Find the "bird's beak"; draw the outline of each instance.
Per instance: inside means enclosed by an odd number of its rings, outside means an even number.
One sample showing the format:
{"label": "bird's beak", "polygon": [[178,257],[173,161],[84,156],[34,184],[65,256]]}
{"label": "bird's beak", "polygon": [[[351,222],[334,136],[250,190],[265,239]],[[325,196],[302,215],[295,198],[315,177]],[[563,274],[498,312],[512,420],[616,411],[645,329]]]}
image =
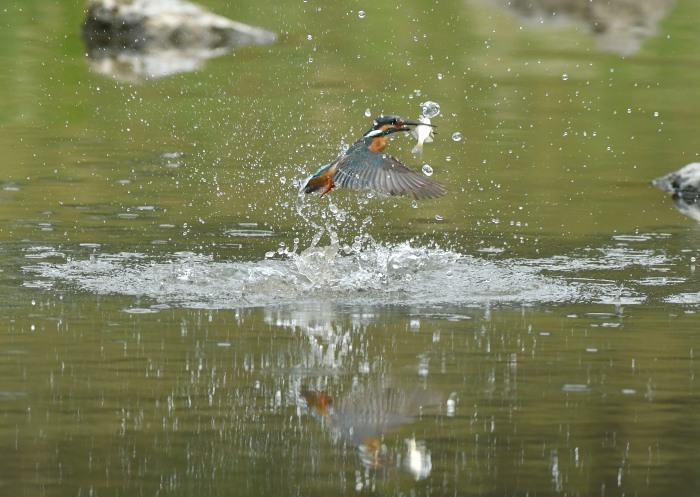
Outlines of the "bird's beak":
{"label": "bird's beak", "polygon": [[429,123],[425,123],[418,120],[408,119],[403,119],[401,125],[403,126],[399,129],[402,131],[407,131],[411,129],[406,127],[407,126],[426,126],[435,127],[437,126]]}

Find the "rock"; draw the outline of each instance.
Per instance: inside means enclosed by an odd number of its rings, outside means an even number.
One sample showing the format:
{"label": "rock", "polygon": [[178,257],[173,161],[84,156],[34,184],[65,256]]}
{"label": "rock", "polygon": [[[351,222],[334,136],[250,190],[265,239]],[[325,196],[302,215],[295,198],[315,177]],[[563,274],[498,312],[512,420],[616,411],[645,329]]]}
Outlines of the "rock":
{"label": "rock", "polygon": [[675,0],[507,0],[493,0],[525,17],[535,19],[539,22],[553,22],[565,20],[581,21],[588,25],[591,31],[597,39],[599,47],[603,50],[629,56],[638,51],[644,39],[656,35],[658,23],[674,5]]}
{"label": "rock", "polygon": [[675,196],[691,199],[697,199],[700,195],[700,163],[696,162],[687,165],[679,170],[657,178],[652,180],[652,184],[656,187],[669,193],[671,193]]}
{"label": "rock", "polygon": [[121,79],[141,79],[162,77],[167,75],[199,68],[205,60],[241,46],[274,43],[278,37],[275,33],[228,19],[209,12],[200,6],[181,0],[89,0],[86,17],[82,30],[82,36],[94,69],[101,73]]}
{"label": "rock", "polygon": [[679,170],[657,178],[652,180],[652,184],[656,187],[673,195],[673,201],[679,211],[700,222],[700,163],[697,162],[688,164]]}

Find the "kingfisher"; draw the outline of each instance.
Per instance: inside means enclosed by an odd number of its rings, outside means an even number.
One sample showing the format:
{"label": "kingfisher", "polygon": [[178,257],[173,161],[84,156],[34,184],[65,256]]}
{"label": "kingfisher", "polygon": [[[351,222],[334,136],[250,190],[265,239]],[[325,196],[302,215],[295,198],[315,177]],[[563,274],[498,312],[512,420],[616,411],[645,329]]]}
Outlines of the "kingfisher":
{"label": "kingfisher", "polygon": [[394,196],[407,196],[417,200],[436,198],[446,194],[445,186],[430,180],[393,157],[384,153],[390,137],[393,133],[411,131],[413,127],[422,125],[434,127],[434,125],[393,115],[378,117],[370,129],[351,146],[330,163],[320,168],[314,175],[309,178],[303,188],[304,193],[310,193],[322,189],[321,198],[335,187],[343,187],[355,190],[370,190]]}

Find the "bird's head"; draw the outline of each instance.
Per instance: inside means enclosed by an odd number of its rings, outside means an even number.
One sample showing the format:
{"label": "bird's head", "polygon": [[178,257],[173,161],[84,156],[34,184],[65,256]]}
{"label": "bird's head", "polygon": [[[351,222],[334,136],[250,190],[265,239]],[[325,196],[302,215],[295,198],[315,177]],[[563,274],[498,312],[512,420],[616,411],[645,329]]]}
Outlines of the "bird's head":
{"label": "bird's head", "polygon": [[[418,120],[408,119],[393,115],[389,115],[379,117],[373,122],[373,126],[362,135],[365,137],[374,137],[387,135],[399,131],[409,131],[413,128],[409,126],[416,126],[425,124]],[[430,126],[434,125],[428,124]]]}
{"label": "bird's head", "polygon": [[415,126],[424,125],[435,127],[431,124],[427,124],[417,120],[408,119],[393,115],[379,116],[373,123],[372,127],[364,133],[365,142],[370,149],[376,151],[382,151],[386,146],[388,140],[387,136],[395,132],[406,131],[411,131]]}

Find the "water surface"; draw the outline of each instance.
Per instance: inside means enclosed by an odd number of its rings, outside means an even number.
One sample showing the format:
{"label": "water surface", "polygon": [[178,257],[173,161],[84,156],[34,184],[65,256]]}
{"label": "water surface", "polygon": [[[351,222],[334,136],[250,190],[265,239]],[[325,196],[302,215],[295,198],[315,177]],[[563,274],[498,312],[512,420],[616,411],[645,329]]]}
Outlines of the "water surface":
{"label": "water surface", "polygon": [[[0,489],[9,495],[695,495],[700,487],[696,466],[698,389],[694,381],[698,306],[698,225],[649,181],[697,159],[697,28],[698,8],[692,1],[650,2],[645,17],[623,8],[638,30],[603,31],[600,11],[570,10],[555,23],[494,2],[478,1],[449,5],[405,1],[374,5],[298,2],[287,5],[227,4],[214,0],[205,5],[219,14],[276,31],[277,44],[240,48],[206,61],[197,71],[136,82],[110,79],[92,69],[79,34],[83,11],[68,2],[11,3],[0,13],[3,71],[0,77],[0,241],[0,444]],[[421,202],[342,191],[297,202],[298,183],[368,128],[372,117],[384,112],[416,118],[427,98],[439,102],[438,133],[421,158],[412,155],[413,138],[397,136],[389,151],[418,170],[427,163],[450,192],[439,200]]]}

